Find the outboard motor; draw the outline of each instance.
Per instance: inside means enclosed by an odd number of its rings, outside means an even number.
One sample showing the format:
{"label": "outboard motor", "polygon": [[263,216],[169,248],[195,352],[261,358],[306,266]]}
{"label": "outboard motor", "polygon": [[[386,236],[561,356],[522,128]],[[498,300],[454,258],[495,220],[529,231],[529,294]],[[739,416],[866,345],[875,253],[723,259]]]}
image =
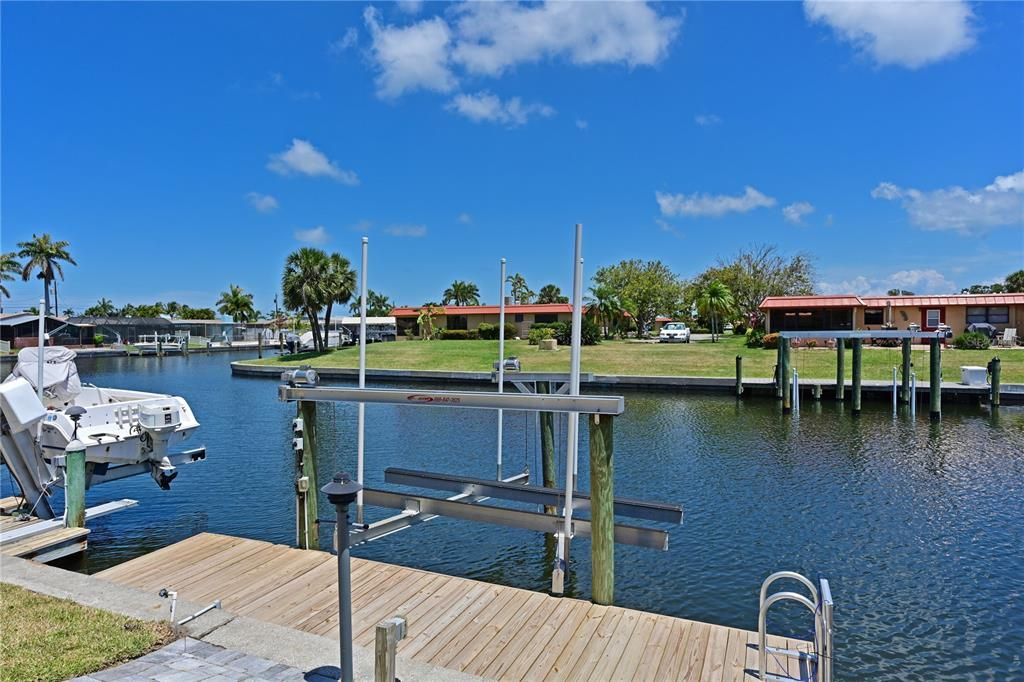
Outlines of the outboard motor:
{"label": "outboard motor", "polygon": [[181,422],[181,415],[176,401],[170,399],[155,401],[141,406],[139,411],[140,441],[143,451],[150,454],[150,474],[162,490],[170,490],[170,484],[178,474],[177,470],[170,462],[166,455],[170,437]]}
{"label": "outboard motor", "polygon": [[300,352],[301,342],[300,335],[293,333],[288,333],[285,338],[285,346],[288,353],[293,354]]}

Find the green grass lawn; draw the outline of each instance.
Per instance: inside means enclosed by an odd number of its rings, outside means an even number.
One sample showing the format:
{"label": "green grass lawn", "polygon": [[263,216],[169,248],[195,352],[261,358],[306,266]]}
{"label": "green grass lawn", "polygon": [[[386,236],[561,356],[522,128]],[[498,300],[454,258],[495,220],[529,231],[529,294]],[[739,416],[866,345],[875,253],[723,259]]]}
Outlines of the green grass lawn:
{"label": "green grass lawn", "polygon": [[[596,346],[584,347],[581,362],[582,371],[598,374],[678,376],[731,377],[735,375],[735,355],[744,356],[744,375],[748,378],[771,378],[776,360],[776,350],[746,349],[742,337],[726,336],[719,343],[697,342],[686,344],[654,344],[607,340]],[[367,367],[385,369],[489,371],[498,353],[498,341],[403,341],[367,345]],[[942,354],[943,380],[958,381],[960,365],[985,365],[995,355],[1002,360],[1002,382],[1007,383],[1024,382],[1024,349],[992,349],[984,351],[964,351],[945,349]],[[523,341],[508,341],[505,354],[521,357],[523,371],[568,372],[570,350],[541,351]],[[358,348],[350,347],[323,354],[310,353],[281,357],[276,356],[250,361],[255,364],[285,367],[306,364],[316,367],[357,368]],[[792,350],[791,358],[802,379],[834,379],[836,355],[834,350],[801,348]],[[893,365],[900,365],[901,349],[865,347],[863,358],[865,379],[890,379]],[[912,358],[919,380],[928,381],[928,352],[925,346],[915,346]],[[851,351],[846,349],[846,375],[851,376]]]}
{"label": "green grass lawn", "polygon": [[174,639],[174,633],[168,623],[142,621],[80,605],[74,602],[43,595],[0,582],[0,669],[3,682],[64,680],[93,672],[134,659]]}

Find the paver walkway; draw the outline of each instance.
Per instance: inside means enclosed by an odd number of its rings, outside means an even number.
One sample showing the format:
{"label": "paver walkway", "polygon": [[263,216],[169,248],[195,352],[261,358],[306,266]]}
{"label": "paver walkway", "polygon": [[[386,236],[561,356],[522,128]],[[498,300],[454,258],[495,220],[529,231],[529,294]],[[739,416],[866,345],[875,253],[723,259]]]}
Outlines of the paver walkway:
{"label": "paver walkway", "polygon": [[128,663],[86,676],[76,678],[71,682],[128,682],[132,681],[161,682],[229,682],[245,680],[271,681],[337,682],[339,669],[332,667],[324,667],[308,672],[269,660],[217,646],[191,638],[184,638]]}

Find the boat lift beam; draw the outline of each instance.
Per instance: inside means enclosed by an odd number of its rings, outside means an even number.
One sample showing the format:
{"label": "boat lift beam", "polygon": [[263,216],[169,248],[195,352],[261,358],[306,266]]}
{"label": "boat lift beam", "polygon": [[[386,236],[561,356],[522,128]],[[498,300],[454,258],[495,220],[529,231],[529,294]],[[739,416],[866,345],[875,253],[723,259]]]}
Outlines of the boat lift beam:
{"label": "boat lift beam", "polygon": [[[488,497],[525,503],[558,507],[564,506],[565,493],[560,489],[457,476],[441,473],[427,472],[391,467],[384,471],[386,483],[462,493],[468,496]],[[683,511],[680,506],[621,498],[615,498],[614,503],[614,513],[627,517],[680,525],[683,520]],[[590,507],[590,498],[588,494],[577,491],[573,493],[573,511],[588,511]]]}
{"label": "boat lift beam", "polygon": [[944,339],[951,337],[951,333],[945,330],[933,331],[878,330],[833,330],[831,331],[784,331],[778,332],[779,337],[789,339],[797,338],[802,339]]}
{"label": "boat lift beam", "polygon": [[279,399],[286,402],[298,401],[371,403],[421,406],[516,410],[539,412],[558,412],[619,415],[624,412],[624,399],[620,396],[607,396],[525,395],[474,391],[414,391],[395,389],[290,386],[282,384],[279,388]]}
{"label": "boat lift beam", "polygon": [[[564,517],[549,514],[442,499],[426,496],[388,491],[371,488],[364,488],[364,501],[366,505],[386,507],[417,513],[430,514],[546,533],[557,534],[563,531]],[[668,550],[668,535],[667,531],[623,524],[614,524],[614,542],[653,549]],[[573,518],[572,531],[574,536],[591,537],[591,523],[587,520]]]}

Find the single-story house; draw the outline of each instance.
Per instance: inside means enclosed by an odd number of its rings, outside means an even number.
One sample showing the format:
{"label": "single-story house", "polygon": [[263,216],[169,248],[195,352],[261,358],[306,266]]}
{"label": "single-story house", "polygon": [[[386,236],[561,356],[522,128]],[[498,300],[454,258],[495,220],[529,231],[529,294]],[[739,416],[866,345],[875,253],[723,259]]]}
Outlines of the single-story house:
{"label": "single-story house", "polygon": [[915,295],[901,296],[871,296],[843,295],[766,297],[759,308],[766,313],[766,327],[768,331],[859,330],[876,330],[888,326],[905,331],[912,323],[924,331],[933,331],[944,325],[950,327],[954,335],[962,333],[972,323],[988,323],[1000,330],[1011,328],[1016,330],[1018,336],[1024,336],[1024,293],[1004,294]]}
{"label": "single-story house", "polygon": [[[0,314],[0,340],[9,343],[12,349],[38,345],[38,314],[23,312]],[[65,319],[53,315],[45,317],[44,329],[47,334],[52,333],[66,325]],[[55,342],[51,339],[48,344],[52,346]]]}
{"label": "single-story house", "polygon": [[83,316],[67,318],[68,328],[62,331],[57,338],[64,336],[67,340],[59,342],[63,345],[92,345],[94,335],[102,335],[107,343],[119,342],[124,343],[134,343],[141,335],[164,334],[174,334],[175,328],[171,321],[162,317],[153,317]]}
{"label": "single-story house", "polygon": [[[505,306],[505,321],[516,326],[518,336],[525,337],[533,323],[571,322],[572,304],[510,304]],[[434,318],[435,329],[466,330],[476,330],[481,323],[498,324],[499,318],[499,305],[481,305],[479,306],[437,306],[443,312]],[[417,320],[422,306],[414,307],[395,307],[390,314],[395,318],[399,335],[404,334],[407,329],[414,335],[419,335],[420,331]]]}

